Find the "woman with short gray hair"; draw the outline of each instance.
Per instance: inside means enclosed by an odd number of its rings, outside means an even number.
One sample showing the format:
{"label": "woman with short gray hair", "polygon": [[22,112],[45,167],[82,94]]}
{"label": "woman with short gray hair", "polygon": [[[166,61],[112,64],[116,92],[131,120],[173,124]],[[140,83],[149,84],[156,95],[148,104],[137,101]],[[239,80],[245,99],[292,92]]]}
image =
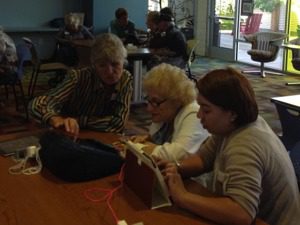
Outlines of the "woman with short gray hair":
{"label": "woman with short gray hair", "polygon": [[52,90],[47,93],[37,97],[32,100],[29,107],[32,116],[38,121],[56,128],[62,127],[68,132],[76,136],[81,128],[107,132],[121,132],[125,126],[129,113],[130,100],[132,95],[132,77],[130,73],[123,68],[127,53],[120,39],[115,34],[102,34],[96,38],[91,51],[91,60],[92,64],[88,67],[84,68],[71,70],[62,83]]}
{"label": "woman with short gray hair", "polygon": [[127,51],[119,37],[110,33],[106,33],[99,36],[97,36],[94,44],[91,51],[91,62],[94,63],[103,61],[107,60],[112,61],[118,60],[119,61],[125,62],[127,55]]}

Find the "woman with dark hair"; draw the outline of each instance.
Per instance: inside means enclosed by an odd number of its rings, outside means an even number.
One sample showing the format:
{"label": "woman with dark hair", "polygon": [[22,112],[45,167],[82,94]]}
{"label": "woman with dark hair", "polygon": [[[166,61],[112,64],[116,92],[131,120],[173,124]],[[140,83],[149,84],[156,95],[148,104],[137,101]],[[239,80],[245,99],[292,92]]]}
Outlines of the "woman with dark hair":
{"label": "woman with dark hair", "polygon": [[[297,225],[300,220],[300,210],[299,193],[295,173],[287,151],[277,136],[271,129],[263,118],[258,115],[258,109],[254,92],[249,82],[242,74],[231,68],[211,71],[198,81],[197,88],[199,92],[197,100],[200,106],[198,117],[203,125],[212,135],[201,146],[196,154],[185,159],[177,165],[163,160],[157,161],[163,169],[173,201],[179,206],[219,224],[236,224],[251,225],[257,216],[272,225]],[[213,171],[213,179],[210,189],[217,195],[214,197],[208,197],[188,192],[181,179],[205,173],[203,172]]]}

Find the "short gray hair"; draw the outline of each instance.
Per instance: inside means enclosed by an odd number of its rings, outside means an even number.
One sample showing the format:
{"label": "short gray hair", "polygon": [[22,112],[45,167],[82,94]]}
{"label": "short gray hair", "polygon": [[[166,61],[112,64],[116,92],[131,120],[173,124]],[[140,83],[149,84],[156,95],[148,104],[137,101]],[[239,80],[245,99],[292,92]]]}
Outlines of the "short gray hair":
{"label": "short gray hair", "polygon": [[163,63],[153,68],[146,74],[143,83],[144,91],[146,92],[155,89],[157,94],[164,98],[170,99],[176,101],[184,106],[196,100],[197,93],[197,89],[195,87],[195,83],[189,79],[185,73],[185,71],[175,66],[169,64]]}
{"label": "short gray hair", "polygon": [[127,55],[127,51],[122,42],[120,38],[114,34],[110,33],[106,33],[99,35],[96,37],[94,45],[92,46],[91,53],[91,61],[93,64],[97,62],[102,60],[105,61],[116,61],[116,60],[120,61],[125,62]]}

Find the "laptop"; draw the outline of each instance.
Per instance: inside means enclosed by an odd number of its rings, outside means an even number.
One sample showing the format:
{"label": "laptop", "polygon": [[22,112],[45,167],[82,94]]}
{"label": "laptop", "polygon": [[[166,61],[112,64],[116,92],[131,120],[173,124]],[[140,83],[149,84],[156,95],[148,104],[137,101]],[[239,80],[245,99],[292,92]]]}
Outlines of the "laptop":
{"label": "laptop", "polygon": [[126,144],[127,149],[126,153],[124,173],[124,182],[145,204],[148,208],[153,209],[172,205],[171,201],[169,197],[168,189],[163,177],[158,167],[152,157],[141,149],[141,144],[130,142],[132,141],[127,141]]}
{"label": "laptop", "polygon": [[5,156],[7,156],[17,154],[23,151],[25,151],[28,146],[38,146],[39,144],[39,137],[35,136],[28,136],[24,137],[12,140],[1,142],[0,143],[0,155]]}

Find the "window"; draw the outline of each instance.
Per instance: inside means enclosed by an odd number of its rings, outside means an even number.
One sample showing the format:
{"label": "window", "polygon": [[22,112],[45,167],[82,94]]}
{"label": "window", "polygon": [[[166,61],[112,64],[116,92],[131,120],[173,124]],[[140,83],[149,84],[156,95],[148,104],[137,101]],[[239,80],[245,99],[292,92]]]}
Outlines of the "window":
{"label": "window", "polygon": [[160,9],[168,6],[168,0],[148,0],[148,11],[160,11]]}

